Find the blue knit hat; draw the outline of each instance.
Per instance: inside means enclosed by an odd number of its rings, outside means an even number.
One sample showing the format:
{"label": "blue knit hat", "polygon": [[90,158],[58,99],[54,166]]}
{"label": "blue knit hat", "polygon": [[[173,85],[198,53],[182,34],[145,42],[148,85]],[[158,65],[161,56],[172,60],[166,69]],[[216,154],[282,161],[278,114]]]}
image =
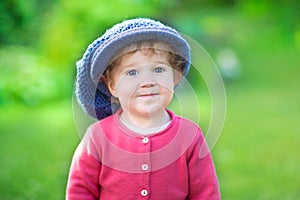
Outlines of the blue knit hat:
{"label": "blue knit hat", "polygon": [[102,36],[98,38],[89,45],[82,58],[76,63],[77,67],[77,74],[75,90],[76,96],[79,103],[85,113],[94,118],[102,119],[112,114],[119,109],[119,105],[111,103],[111,95],[105,83],[99,82],[100,78],[117,52],[121,49],[131,44],[139,41],[156,40],[167,43],[175,53],[185,59],[186,61],[183,72],[184,76],[188,73],[190,66],[190,49],[188,44],[186,41],[177,31],[170,27],[165,25],[160,22],[145,18],[138,18],[127,20],[115,25],[106,31]]}

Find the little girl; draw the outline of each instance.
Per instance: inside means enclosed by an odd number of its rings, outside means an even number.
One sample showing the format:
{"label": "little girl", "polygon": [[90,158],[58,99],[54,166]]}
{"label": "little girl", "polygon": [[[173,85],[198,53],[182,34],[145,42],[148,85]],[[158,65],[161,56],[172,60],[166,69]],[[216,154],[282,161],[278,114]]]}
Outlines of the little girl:
{"label": "little girl", "polygon": [[124,21],[114,26],[90,45],[82,58],[77,64],[76,96],[81,107],[90,116],[98,119],[99,121],[89,126],[73,157],[68,180],[66,196],[66,200],[129,200],[133,199],[172,200],[219,200],[220,196],[216,174],[210,152],[204,157],[199,158],[199,152],[203,150],[208,151],[202,132],[197,125],[186,119],[176,115],[166,108],[172,100],[174,88],[187,73],[190,66],[190,49],[186,41],[173,29],[157,21],[144,18],[138,18]]}

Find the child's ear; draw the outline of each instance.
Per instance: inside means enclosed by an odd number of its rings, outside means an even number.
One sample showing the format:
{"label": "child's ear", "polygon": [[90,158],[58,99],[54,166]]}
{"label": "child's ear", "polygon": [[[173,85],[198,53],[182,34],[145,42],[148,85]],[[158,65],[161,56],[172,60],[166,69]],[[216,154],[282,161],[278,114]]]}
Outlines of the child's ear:
{"label": "child's ear", "polygon": [[107,86],[109,90],[110,93],[115,97],[117,97],[116,94],[115,86],[113,82],[112,81],[108,81]]}
{"label": "child's ear", "polygon": [[183,76],[182,73],[178,72],[179,71],[174,70],[173,75],[174,73],[174,85],[177,85],[179,83]]}

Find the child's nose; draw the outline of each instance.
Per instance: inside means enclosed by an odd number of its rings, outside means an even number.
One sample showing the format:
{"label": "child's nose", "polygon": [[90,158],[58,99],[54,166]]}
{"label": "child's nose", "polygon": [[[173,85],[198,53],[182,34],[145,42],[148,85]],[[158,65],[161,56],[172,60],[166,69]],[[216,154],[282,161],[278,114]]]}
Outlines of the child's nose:
{"label": "child's nose", "polygon": [[141,80],[140,84],[141,82],[140,86],[143,87],[152,87],[156,84],[154,76],[150,73],[145,73],[141,76]]}
{"label": "child's nose", "polygon": [[155,86],[155,82],[143,82],[141,85],[141,87],[148,88],[146,87],[151,87]]}

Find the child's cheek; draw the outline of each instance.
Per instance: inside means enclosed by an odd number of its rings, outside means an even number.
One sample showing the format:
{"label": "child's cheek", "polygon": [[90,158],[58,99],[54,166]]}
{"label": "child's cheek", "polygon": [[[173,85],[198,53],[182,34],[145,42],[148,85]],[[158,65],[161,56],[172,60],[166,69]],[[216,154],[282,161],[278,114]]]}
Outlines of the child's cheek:
{"label": "child's cheek", "polygon": [[169,92],[173,92],[174,85],[174,81],[171,79],[173,78],[167,77],[165,78],[158,83],[160,85],[161,89],[168,90]]}

